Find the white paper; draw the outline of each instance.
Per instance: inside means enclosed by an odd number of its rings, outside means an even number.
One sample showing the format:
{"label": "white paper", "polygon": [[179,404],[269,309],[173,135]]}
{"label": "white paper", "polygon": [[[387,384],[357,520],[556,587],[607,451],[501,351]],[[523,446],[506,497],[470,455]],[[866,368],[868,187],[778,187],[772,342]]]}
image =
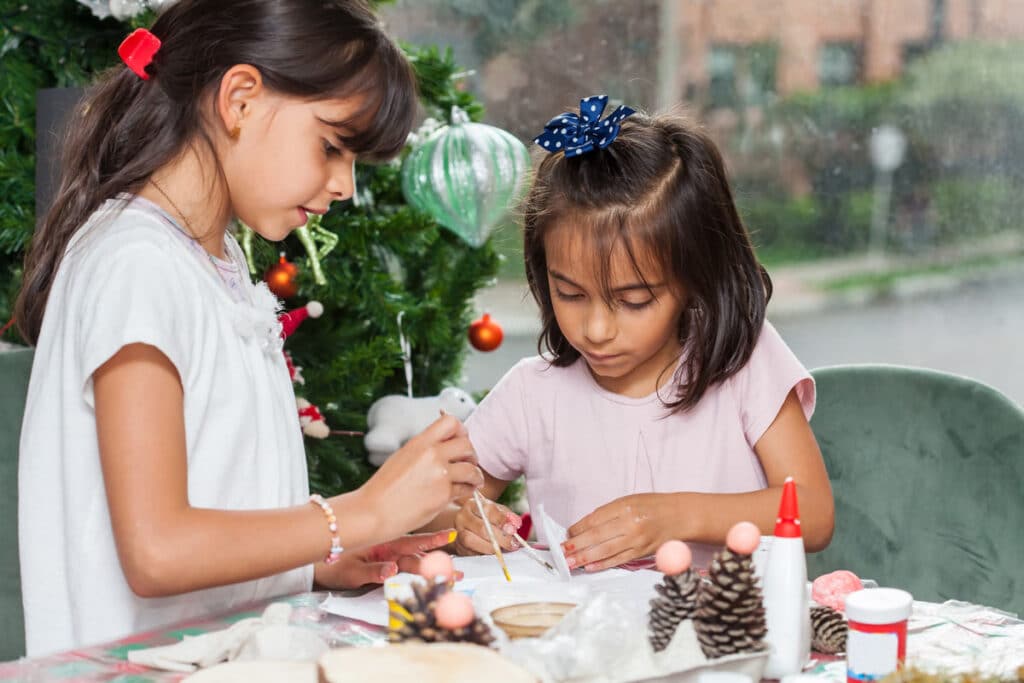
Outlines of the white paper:
{"label": "white paper", "polygon": [[[455,584],[455,589],[472,597],[480,613],[488,613],[497,607],[518,602],[546,601],[575,602],[583,596],[592,594],[594,590],[615,592],[620,595],[643,593],[642,599],[648,599],[653,592],[652,586],[660,577],[659,573],[647,570],[633,572],[617,569],[576,576],[573,584],[580,583],[580,589],[571,592],[567,584],[531,559],[526,553],[515,551],[503,553],[512,581],[506,581],[495,556],[453,557],[454,568],[464,573],[464,578]],[[384,586],[354,597],[331,595],[320,604],[321,609],[330,613],[380,626],[387,626],[389,612]],[[421,579],[416,575],[402,573],[388,580],[389,589]],[[553,554],[547,551],[536,551],[544,560],[555,561]]]}
{"label": "white paper", "polygon": [[544,532],[556,568],[562,580],[568,580],[573,577],[561,545],[567,540],[567,530],[552,519],[546,514],[543,504],[537,504],[535,514]]}

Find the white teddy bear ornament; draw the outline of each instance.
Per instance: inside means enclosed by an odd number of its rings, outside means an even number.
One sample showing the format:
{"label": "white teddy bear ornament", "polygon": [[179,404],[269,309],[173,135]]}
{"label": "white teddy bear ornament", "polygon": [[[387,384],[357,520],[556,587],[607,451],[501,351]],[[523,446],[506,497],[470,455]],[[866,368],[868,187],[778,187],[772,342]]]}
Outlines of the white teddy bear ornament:
{"label": "white teddy bear ornament", "polygon": [[437,396],[420,398],[413,398],[402,395],[387,395],[374,402],[369,409],[367,417],[367,431],[363,441],[369,454],[369,461],[376,466],[380,466],[409,439],[424,430],[438,418],[442,410],[462,420],[466,419],[476,407],[475,401],[463,389],[448,387]]}

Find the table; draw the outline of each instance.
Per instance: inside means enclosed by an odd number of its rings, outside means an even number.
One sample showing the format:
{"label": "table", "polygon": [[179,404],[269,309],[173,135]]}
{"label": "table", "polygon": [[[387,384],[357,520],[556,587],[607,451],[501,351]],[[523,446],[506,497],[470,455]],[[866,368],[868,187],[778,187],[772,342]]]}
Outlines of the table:
{"label": "table", "polygon": [[[0,663],[0,683],[85,683],[179,683],[187,674],[158,671],[127,662],[128,651],[176,643],[184,637],[223,629],[242,619],[259,616],[270,602],[286,602],[292,606],[291,625],[312,629],[331,647],[372,645],[386,640],[386,629],[321,611],[318,606],[327,596],[327,592],[310,592],[266,600],[241,607],[227,614],[195,620],[131,636],[115,642],[37,658]],[[916,627],[908,645],[908,664],[917,656],[932,664],[957,653],[961,665],[966,663],[968,671],[981,671],[995,664],[1008,678],[1018,665],[1024,668],[1024,622],[1005,613],[960,602],[950,601],[943,604],[915,602]],[[814,664],[806,671],[824,683],[845,683],[845,669],[842,657],[830,657],[812,653]]]}
{"label": "table", "polygon": [[385,629],[322,612],[317,606],[328,596],[323,592],[309,592],[286,597],[280,597],[250,604],[226,614],[194,620],[131,636],[115,642],[37,658],[19,660],[0,664],[0,683],[47,683],[51,681],[69,683],[176,683],[188,674],[158,671],[128,662],[127,653],[132,650],[171,644],[180,641],[185,635],[194,635],[222,629],[242,619],[259,616],[270,602],[286,602],[293,607],[291,623],[314,630],[331,648],[346,645],[370,645],[387,639]]}

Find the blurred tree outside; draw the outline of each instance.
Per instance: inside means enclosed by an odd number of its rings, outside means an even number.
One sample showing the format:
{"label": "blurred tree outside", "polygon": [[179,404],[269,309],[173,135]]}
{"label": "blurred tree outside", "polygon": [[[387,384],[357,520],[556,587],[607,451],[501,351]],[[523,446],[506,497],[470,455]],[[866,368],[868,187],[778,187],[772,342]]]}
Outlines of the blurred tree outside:
{"label": "blurred tree outside", "polygon": [[[877,85],[836,87],[792,95],[766,110],[764,120],[746,150],[738,150],[737,140],[731,140],[743,211],[760,247],[771,258],[783,260],[857,251],[866,248],[871,214],[873,173],[866,143],[872,129],[885,123],[899,127],[908,138],[907,158],[896,172],[890,215],[890,248],[911,253],[1008,231],[1019,231],[1024,200],[1017,188],[1024,172],[1024,142],[1017,133],[1024,122],[1024,96],[1018,86],[1024,76],[1024,44],[964,42],[945,45],[916,59],[898,81]],[[777,164],[788,158],[786,186],[780,186]]]}

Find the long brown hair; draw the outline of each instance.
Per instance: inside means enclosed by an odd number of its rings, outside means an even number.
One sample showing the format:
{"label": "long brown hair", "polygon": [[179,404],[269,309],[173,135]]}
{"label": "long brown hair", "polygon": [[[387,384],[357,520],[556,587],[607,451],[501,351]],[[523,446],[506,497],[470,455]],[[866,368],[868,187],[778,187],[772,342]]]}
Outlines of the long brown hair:
{"label": "long brown hair", "polygon": [[228,69],[240,63],[258,68],[268,89],[286,95],[311,99],[342,98],[357,94],[366,95],[364,108],[353,117],[351,134],[341,136],[346,147],[362,158],[380,159],[394,156],[401,150],[414,121],[417,99],[414,75],[403,53],[386,34],[364,0],[178,0],[159,16],[150,30],[163,42],[147,71],[151,79],[143,80],[125,66],[112,67],[92,86],[68,122],[60,185],[51,207],[34,234],[26,255],[23,283],[15,305],[15,316],[23,339],[36,344],[50,290],[69,240],[102,203],[122,192],[135,193],[142,188],[154,172],[177,157],[194,140],[212,146],[211,136],[204,128],[204,106],[214,107],[211,95]]}
{"label": "long brown hair", "polygon": [[729,378],[747,363],[759,336],[772,289],[771,280],[756,258],[748,233],[736,209],[721,155],[710,137],[679,115],[634,115],[623,122],[619,136],[606,148],[578,156],[550,155],[542,160],[525,204],[524,246],[528,283],[543,316],[538,350],[547,353],[556,367],[570,366],[581,357],[560,329],[554,313],[548,279],[545,237],[554,226],[567,225],[584,237],[593,250],[606,303],[614,306],[609,279],[612,249],[621,244],[640,279],[639,255],[653,258],[668,282],[678,285],[686,295],[686,305],[677,327],[685,359],[675,378],[675,399],[665,403],[673,412],[692,409],[710,387]]}

